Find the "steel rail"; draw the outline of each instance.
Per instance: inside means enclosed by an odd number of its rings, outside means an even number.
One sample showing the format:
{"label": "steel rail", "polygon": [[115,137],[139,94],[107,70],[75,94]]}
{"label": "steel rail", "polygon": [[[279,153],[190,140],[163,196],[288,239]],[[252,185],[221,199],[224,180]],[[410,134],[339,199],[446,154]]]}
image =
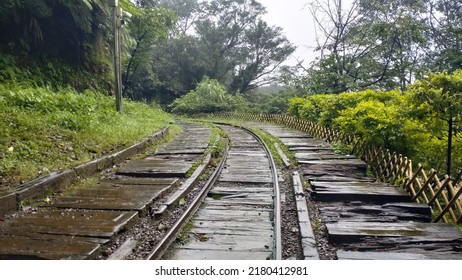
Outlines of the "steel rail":
{"label": "steel rail", "polygon": [[228,154],[229,146],[229,139],[227,139],[226,146],[224,150],[222,158],[212,174],[203,187],[200,192],[195,198],[186,210],[164,236],[156,245],[146,259],[147,260],[157,260],[161,258],[163,254],[167,251],[170,246],[177,237],[180,232],[189,220],[195,213],[199,208],[207,194],[215,183],[219,176],[221,172]]}
{"label": "steel rail", "polygon": [[275,239],[274,254],[274,260],[282,260],[282,242],[281,219],[281,199],[280,192],[279,183],[276,165],[273,157],[270,150],[265,142],[255,133],[251,130],[247,128],[242,126],[237,126],[240,128],[245,130],[255,138],[264,148],[268,156],[270,163],[270,167],[272,171],[273,182],[274,202],[274,229],[275,233],[274,235]]}

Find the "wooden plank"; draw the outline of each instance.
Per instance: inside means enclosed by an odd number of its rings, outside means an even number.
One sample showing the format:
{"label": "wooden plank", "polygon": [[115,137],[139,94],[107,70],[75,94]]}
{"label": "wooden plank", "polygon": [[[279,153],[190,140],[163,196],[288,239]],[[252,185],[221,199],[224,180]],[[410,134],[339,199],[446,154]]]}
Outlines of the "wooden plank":
{"label": "wooden plank", "polygon": [[244,177],[241,175],[221,175],[219,179],[220,182],[231,182],[250,183],[268,183],[272,182],[272,180],[271,176],[260,176],[256,175],[256,176],[247,175]]}
{"label": "wooden plank", "polygon": [[201,214],[202,215],[197,216],[197,228],[207,228],[215,230],[229,229],[236,230],[236,229],[242,232],[250,232],[262,230],[272,232],[272,227],[270,223],[272,218],[272,214],[268,213],[264,214],[251,216],[252,215],[242,216],[228,216],[223,212],[215,217]]}
{"label": "wooden plank", "polygon": [[264,211],[252,211],[240,210],[236,209],[232,212],[227,211],[225,210],[221,210],[204,208],[200,210],[199,214],[196,216],[195,220],[200,221],[228,221],[232,219],[234,221],[241,222],[251,220],[262,220],[266,221],[270,220],[271,213]]}
{"label": "wooden plank", "polygon": [[175,178],[150,178],[118,177],[114,177],[116,178],[105,179],[99,180],[98,185],[101,185],[108,184],[113,186],[116,187],[120,185],[143,186],[144,185],[163,185],[178,186],[179,184],[179,179]]}
{"label": "wooden plank", "polygon": [[360,190],[371,191],[383,191],[398,192],[409,196],[409,194],[400,188],[394,187],[387,183],[380,182],[376,182],[360,181],[354,180],[352,181],[337,181],[333,182],[325,181],[314,181],[310,183],[313,189],[317,190],[318,189],[341,188],[343,187],[348,188],[352,188]]}
{"label": "wooden plank", "polygon": [[[246,251],[250,253],[253,252],[272,252],[272,244],[273,238],[270,236],[260,236],[257,238],[251,235],[215,235],[211,236],[192,236],[189,241],[182,245],[177,248],[188,249],[213,250],[220,251],[224,250],[233,251]],[[202,241],[206,239],[206,241]]]}
{"label": "wooden plank", "polygon": [[206,151],[206,147],[202,148],[199,148],[196,146],[189,148],[189,149],[184,146],[179,146],[175,147],[169,147],[168,149],[164,149],[160,151],[158,151],[152,154],[153,155],[182,155],[186,154],[189,155],[201,155]]}
{"label": "wooden plank", "polygon": [[435,248],[432,250],[427,250],[419,248],[408,248],[390,251],[376,252],[378,251],[354,251],[338,250],[337,255],[339,260],[450,260],[462,260],[462,255],[460,252],[448,250],[441,247],[439,248]]}
{"label": "wooden plank", "polygon": [[264,207],[268,207],[273,205],[273,201],[271,200],[263,201],[259,199],[252,199],[254,200],[249,199],[245,200],[241,199],[239,200],[235,199],[235,200],[230,199],[224,200],[215,200],[210,198],[206,198],[207,205],[208,204],[212,205],[233,206],[239,206],[252,205],[248,207],[250,207],[255,208],[253,207],[259,206]]}
{"label": "wooden plank", "polygon": [[356,166],[364,168],[367,168],[367,164],[364,162],[358,159],[334,159],[332,160],[303,160],[299,161],[299,164],[316,165],[323,165],[336,166],[343,165],[352,166]]}
{"label": "wooden plank", "polygon": [[319,173],[315,174],[311,174],[304,176],[311,182],[341,182],[374,182],[377,180],[373,178],[357,176],[358,177],[351,176],[345,175],[347,176],[329,175],[325,173]]}
{"label": "wooden plank", "polygon": [[253,185],[253,187],[245,186],[217,186],[212,189],[212,190],[208,193],[212,195],[215,194],[224,195],[228,194],[249,193],[250,193],[273,194],[273,190],[271,186],[259,184],[263,186],[262,187],[258,187],[258,185]]}
{"label": "wooden plank", "polygon": [[212,200],[219,203],[210,203],[213,201],[209,199],[206,199],[206,203],[207,207],[201,209],[219,210],[231,212],[236,211],[244,211],[257,212],[255,211],[262,212],[273,212],[273,209],[261,207],[256,207],[253,205],[244,205],[246,206],[238,205],[234,205],[224,204],[220,201]]}
{"label": "wooden plank", "polygon": [[143,159],[139,160],[132,160],[125,166],[120,169],[117,174],[121,175],[141,177],[185,177],[188,170],[192,167],[194,163],[193,161],[177,160],[173,161],[167,160],[148,160]]}

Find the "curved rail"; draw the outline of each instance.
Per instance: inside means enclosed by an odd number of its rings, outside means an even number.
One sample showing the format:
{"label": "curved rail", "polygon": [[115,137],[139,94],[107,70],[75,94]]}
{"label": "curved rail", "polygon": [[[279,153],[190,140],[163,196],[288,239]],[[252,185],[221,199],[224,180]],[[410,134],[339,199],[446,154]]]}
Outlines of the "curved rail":
{"label": "curved rail", "polygon": [[280,192],[279,183],[276,165],[273,157],[270,150],[264,141],[255,133],[246,127],[237,126],[245,130],[258,140],[265,150],[268,156],[270,163],[270,167],[272,171],[272,175],[274,184],[273,186],[274,196],[274,217],[275,239],[275,245],[274,249],[275,253],[275,260],[282,260],[282,241],[281,236],[282,238],[281,225],[281,199]]}
{"label": "curved rail", "polygon": [[223,166],[228,154],[229,144],[229,139],[227,139],[226,146],[222,158],[218,165],[199,193],[186,210],[170,229],[164,236],[157,244],[156,246],[151,252],[146,259],[149,260],[156,260],[160,259],[178,235],[187,222],[194,214],[198,209],[212,186],[214,185],[220,174],[222,170]]}
{"label": "curved rail", "polygon": [[[149,260],[155,260],[160,259],[165,252],[166,252],[181,230],[187,222],[199,208],[203,200],[206,196],[217,180],[221,172],[228,155],[229,145],[229,138],[220,162],[209,179],[207,181],[199,194],[189,206],[183,214],[157,244],[147,258]],[[268,157],[273,181],[274,215],[274,259],[278,260],[282,260],[281,221],[281,206],[280,193],[277,170],[272,154],[265,142],[256,134],[248,128],[240,126],[235,126],[244,130],[254,137],[263,147]],[[218,123],[216,124],[231,125],[224,123]]]}

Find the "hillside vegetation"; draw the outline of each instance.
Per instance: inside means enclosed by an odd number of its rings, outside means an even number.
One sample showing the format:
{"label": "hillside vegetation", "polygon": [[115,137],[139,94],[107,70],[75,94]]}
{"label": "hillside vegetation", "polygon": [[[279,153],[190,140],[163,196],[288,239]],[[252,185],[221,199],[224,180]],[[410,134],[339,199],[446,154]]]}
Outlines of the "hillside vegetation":
{"label": "hillside vegetation", "polygon": [[77,92],[71,88],[63,88],[56,90],[46,87],[0,84],[0,135],[0,191],[10,190],[23,182],[52,171],[70,167],[129,145],[153,133],[170,122],[170,116],[158,108],[152,107],[142,103],[137,103],[124,100],[123,104],[124,114],[116,114],[114,99],[97,92],[87,90],[82,93]]}

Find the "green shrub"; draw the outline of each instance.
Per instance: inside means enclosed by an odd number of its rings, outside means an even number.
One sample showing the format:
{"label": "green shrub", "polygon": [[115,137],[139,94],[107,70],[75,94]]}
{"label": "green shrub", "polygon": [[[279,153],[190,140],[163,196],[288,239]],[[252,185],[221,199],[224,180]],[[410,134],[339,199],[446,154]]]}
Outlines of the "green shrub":
{"label": "green shrub", "polygon": [[243,111],[248,110],[248,104],[244,97],[239,93],[232,95],[228,93],[223,85],[219,83],[219,81],[212,79],[206,78],[198,84],[195,90],[191,91],[184,96],[175,100],[170,107],[172,112],[178,114],[192,115],[202,113],[228,112]]}
{"label": "green shrub", "polygon": [[[414,102],[409,91],[403,93],[399,90],[395,90],[386,92],[369,90],[359,92],[343,93],[337,95],[329,94],[312,95],[305,98],[292,98],[289,102],[289,114],[336,129],[348,134],[361,137],[366,143],[386,148],[412,158],[416,161],[435,168],[442,168],[444,161],[444,134],[433,132],[444,126],[443,122],[434,118],[428,118],[422,104]],[[459,142],[455,142],[454,146],[460,146]],[[460,154],[460,149],[456,149],[456,153]]]}

